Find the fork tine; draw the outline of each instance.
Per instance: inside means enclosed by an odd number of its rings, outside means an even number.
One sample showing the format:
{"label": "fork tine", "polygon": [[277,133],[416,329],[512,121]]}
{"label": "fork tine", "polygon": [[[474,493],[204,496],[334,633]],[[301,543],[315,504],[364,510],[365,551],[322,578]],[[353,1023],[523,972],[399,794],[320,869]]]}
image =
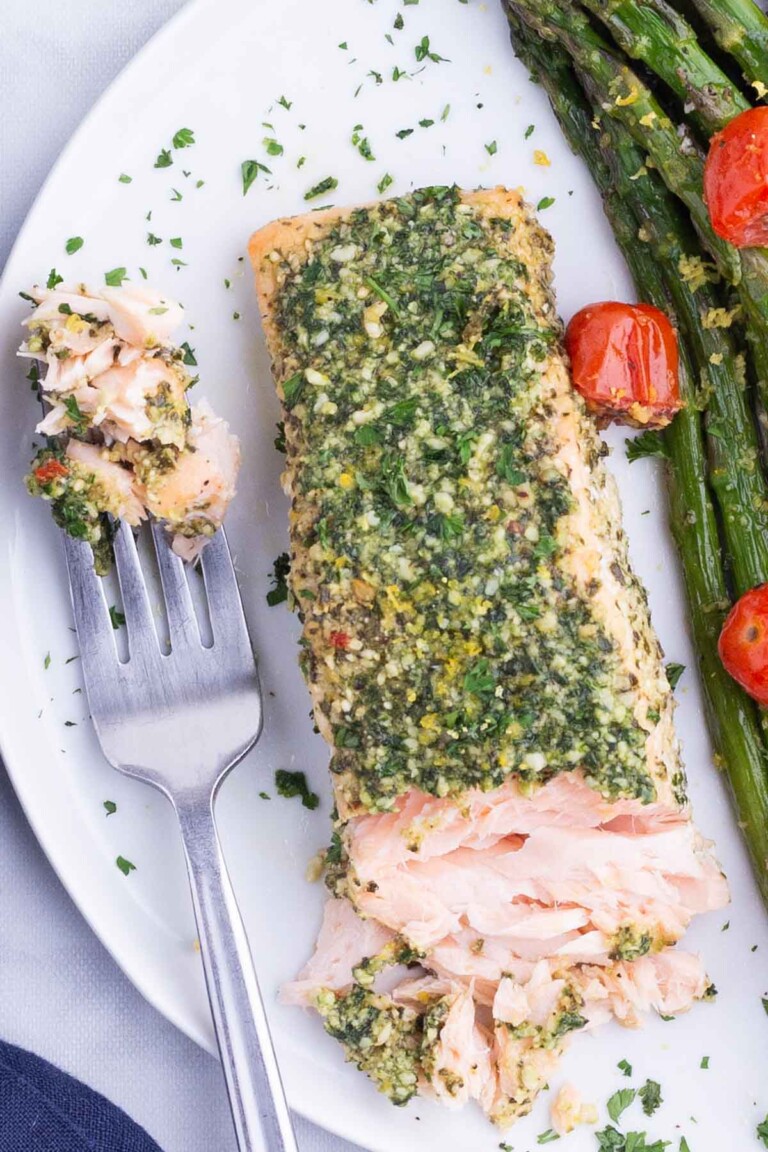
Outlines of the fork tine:
{"label": "fork tine", "polygon": [[233,565],[224,530],[220,527],[204,548],[201,555],[201,561],[211,623],[215,645],[233,653],[240,647],[251,659],[252,648]]}
{"label": "fork tine", "polygon": [[102,581],[95,571],[91,546],[86,542],[73,539],[68,533],[62,532],[75,624],[84,667],[102,669],[117,662],[117,652],[114,631],[109,615]]}
{"label": "fork tine", "polygon": [[129,654],[131,659],[139,657],[146,661],[160,655],[159,643],[136,545],[131,528],[123,521],[119,521],[114,541],[115,564],[122,596],[128,639]]}
{"label": "fork tine", "polygon": [[201,641],[199,627],[195,614],[190,589],[185,575],[183,561],[173,553],[169,533],[153,518],[151,525],[153,539],[164,595],[172,650],[175,643],[181,642],[200,645]]}

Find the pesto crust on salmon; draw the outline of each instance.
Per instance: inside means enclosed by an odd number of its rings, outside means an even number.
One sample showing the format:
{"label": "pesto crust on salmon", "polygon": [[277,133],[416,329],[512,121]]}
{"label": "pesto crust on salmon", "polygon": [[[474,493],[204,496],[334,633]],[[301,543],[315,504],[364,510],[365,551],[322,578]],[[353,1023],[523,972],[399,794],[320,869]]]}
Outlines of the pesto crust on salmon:
{"label": "pesto crust on salmon", "polygon": [[[673,701],[643,589],[630,568],[618,497],[593,420],[570,382],[551,286],[552,241],[516,191],[427,188],[381,203],[276,221],[251,237],[250,256],[285,424],[285,488],[291,498],[291,592],[303,624],[301,659],[319,729],[329,743],[338,817],[327,861],[332,898],[316,956],[287,996],[315,1007],[353,1060],[398,1104],[421,1090],[455,1105],[473,1097],[501,1125],[527,1110],[569,1034],[611,1014],[634,1023],[643,1007],[678,1012],[709,986],[696,958],[670,951],[695,912],[722,905],[727,896],[720,871],[690,821],[673,718]],[[376,990],[378,971],[394,964],[414,966],[419,974],[386,996]]]}

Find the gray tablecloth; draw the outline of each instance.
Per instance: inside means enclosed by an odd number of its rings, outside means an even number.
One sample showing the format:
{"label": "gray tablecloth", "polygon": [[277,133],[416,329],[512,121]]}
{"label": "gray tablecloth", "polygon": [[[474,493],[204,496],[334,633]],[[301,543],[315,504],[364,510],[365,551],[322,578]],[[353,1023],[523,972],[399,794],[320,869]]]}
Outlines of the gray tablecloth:
{"label": "gray tablecloth", "polygon": [[[32,1050],[79,1077],[120,1105],[153,1135],[166,1152],[235,1152],[220,1068],[144,1002],[87,927],[48,864],[29,829],[0,764],[0,1036]],[[1,0],[0,15],[0,268],[41,182],[65,141],[103,89],[152,33],[183,4],[180,0]],[[353,1147],[301,1121],[297,1124],[301,1152],[354,1152]]]}

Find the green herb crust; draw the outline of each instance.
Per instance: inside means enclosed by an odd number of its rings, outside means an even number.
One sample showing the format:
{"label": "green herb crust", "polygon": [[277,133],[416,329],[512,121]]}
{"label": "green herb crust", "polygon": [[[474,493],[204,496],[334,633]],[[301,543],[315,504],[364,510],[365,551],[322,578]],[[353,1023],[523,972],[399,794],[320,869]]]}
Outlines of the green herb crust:
{"label": "green herb crust", "polygon": [[[338,776],[345,809],[387,810],[410,787],[441,795],[498,787],[510,774],[531,785],[578,767],[604,795],[656,799],[656,783],[647,765],[646,742],[667,707],[668,687],[661,670],[649,688],[647,712],[636,709],[636,684],[594,604],[602,580],[580,585],[569,565],[569,518],[575,510],[567,467],[558,457],[556,392],[551,379],[560,333],[549,293],[551,240],[524,212],[494,215],[450,188],[433,188],[340,215],[289,251],[266,247],[263,261],[275,286],[272,349],[284,405],[289,487],[293,498],[291,589],[304,623],[302,667],[312,689],[318,726],[335,747],[331,768]],[[659,659],[641,593],[626,563],[625,545],[617,524],[605,531],[616,558],[612,575],[640,604],[635,642],[652,666]],[[586,466],[604,485],[599,442],[576,397],[570,401]]]}

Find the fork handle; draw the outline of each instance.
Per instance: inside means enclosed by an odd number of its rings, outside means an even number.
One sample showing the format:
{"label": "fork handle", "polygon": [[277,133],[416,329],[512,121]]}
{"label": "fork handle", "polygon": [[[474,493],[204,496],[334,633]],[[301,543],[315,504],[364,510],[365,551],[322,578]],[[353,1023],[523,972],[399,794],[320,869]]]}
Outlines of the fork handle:
{"label": "fork handle", "polygon": [[298,1152],[296,1141],[246,934],[222,853],[214,819],[212,797],[174,798],[174,804],[180,823],[210,1005],[240,1152]]}

